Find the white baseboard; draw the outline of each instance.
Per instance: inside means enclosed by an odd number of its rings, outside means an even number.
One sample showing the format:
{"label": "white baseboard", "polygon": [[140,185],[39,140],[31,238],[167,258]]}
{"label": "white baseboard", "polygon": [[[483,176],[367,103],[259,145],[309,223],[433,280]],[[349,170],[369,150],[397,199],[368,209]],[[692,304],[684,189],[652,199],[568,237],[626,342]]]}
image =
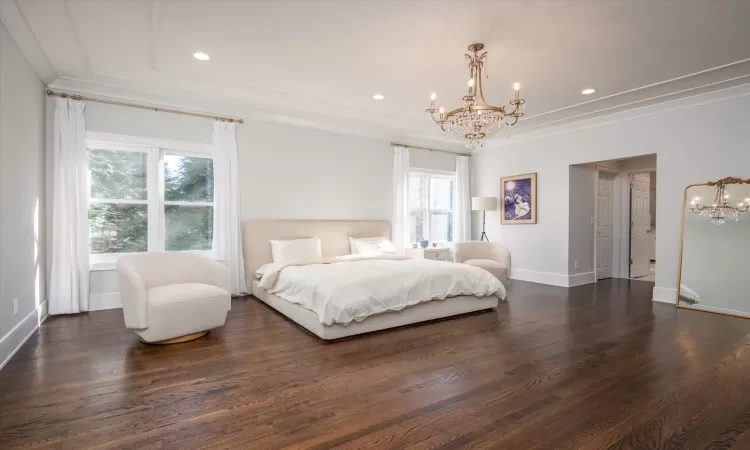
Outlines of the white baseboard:
{"label": "white baseboard", "polygon": [[576,274],[568,276],[568,282],[567,287],[574,287],[597,282],[596,281],[596,274],[593,272],[584,273]]}
{"label": "white baseboard", "polygon": [[47,300],[32,311],[12,329],[0,339],[0,370],[5,366],[21,347],[33,334],[47,317]]}
{"label": "white baseboard", "polygon": [[677,293],[676,289],[672,288],[654,287],[653,290],[653,301],[657,302],[668,303],[673,305],[676,304],[676,299]]}
{"label": "white baseboard", "polygon": [[94,294],[90,295],[89,310],[94,311],[122,308],[119,292],[113,292],[109,293]]}
{"label": "white baseboard", "polygon": [[568,287],[568,274],[559,274],[519,269],[512,268],[511,271],[511,278],[519,280],[563,287]]}

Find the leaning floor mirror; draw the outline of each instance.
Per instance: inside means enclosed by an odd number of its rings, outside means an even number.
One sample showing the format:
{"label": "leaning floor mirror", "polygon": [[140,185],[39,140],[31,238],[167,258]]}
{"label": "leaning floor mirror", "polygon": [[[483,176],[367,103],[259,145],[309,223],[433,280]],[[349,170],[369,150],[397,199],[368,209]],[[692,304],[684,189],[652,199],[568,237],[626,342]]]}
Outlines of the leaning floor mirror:
{"label": "leaning floor mirror", "polygon": [[748,290],[750,274],[750,179],[726,178],[718,181],[697,185],[691,185],[686,188],[683,206],[683,218],[680,269],[678,285],[677,307],[750,318],[750,294]]}

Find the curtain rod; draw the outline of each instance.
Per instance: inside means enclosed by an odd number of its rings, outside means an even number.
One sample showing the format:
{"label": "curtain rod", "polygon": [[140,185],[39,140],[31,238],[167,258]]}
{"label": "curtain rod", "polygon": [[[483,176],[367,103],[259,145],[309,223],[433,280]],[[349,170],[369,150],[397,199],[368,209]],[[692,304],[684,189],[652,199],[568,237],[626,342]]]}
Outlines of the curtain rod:
{"label": "curtain rod", "polygon": [[131,107],[155,111],[172,113],[212,119],[216,120],[229,122],[244,123],[244,119],[224,116],[212,115],[212,114],[196,112],[138,103],[128,102],[99,97],[94,97],[71,92],[55,91],[51,89],[47,89],[46,94],[50,96],[55,96],[65,98],[70,98],[74,100],[83,100],[101,103]]}
{"label": "curtain rod", "polygon": [[471,157],[473,155],[468,153],[456,152],[431,148],[424,147],[407,144],[395,142],[391,142],[391,145],[396,145],[415,149],[419,149],[424,150],[436,152],[447,153],[455,155],[467,156]]}

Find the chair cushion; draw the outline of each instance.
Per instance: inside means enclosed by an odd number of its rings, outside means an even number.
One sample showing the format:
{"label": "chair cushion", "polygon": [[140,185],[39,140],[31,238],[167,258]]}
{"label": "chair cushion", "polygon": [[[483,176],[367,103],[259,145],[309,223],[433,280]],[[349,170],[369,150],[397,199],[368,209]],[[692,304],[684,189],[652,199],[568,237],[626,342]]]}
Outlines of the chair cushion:
{"label": "chair cushion", "polygon": [[487,259],[469,259],[462,262],[465,264],[481,268],[488,271],[493,275],[500,280],[506,280],[508,277],[508,269],[498,262],[493,260]]}
{"label": "chair cushion", "polygon": [[148,303],[148,328],[134,330],[145,342],[155,342],[182,336],[201,331],[213,329],[224,325],[227,314],[231,306],[231,296],[229,292],[216,286],[200,283],[182,283],[151,288],[147,291]]}
{"label": "chair cushion", "polygon": [[462,262],[469,265],[470,265],[487,269],[492,268],[506,268],[502,264],[496,261],[488,259],[469,259]]}
{"label": "chair cushion", "polygon": [[230,294],[227,291],[212,285],[200,283],[182,283],[156,287],[149,289],[147,295],[150,307],[158,307],[181,302],[205,299],[207,302],[213,299],[222,300]]}

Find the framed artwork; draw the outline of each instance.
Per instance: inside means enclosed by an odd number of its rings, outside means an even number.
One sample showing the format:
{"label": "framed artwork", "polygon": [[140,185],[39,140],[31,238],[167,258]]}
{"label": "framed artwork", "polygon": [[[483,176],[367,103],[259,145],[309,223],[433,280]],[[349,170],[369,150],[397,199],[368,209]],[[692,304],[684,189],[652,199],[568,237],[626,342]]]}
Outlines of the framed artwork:
{"label": "framed artwork", "polygon": [[537,224],[536,212],[537,206],[537,196],[536,192],[537,174],[535,173],[526,174],[501,178],[501,193],[500,197],[501,215],[501,224]]}

